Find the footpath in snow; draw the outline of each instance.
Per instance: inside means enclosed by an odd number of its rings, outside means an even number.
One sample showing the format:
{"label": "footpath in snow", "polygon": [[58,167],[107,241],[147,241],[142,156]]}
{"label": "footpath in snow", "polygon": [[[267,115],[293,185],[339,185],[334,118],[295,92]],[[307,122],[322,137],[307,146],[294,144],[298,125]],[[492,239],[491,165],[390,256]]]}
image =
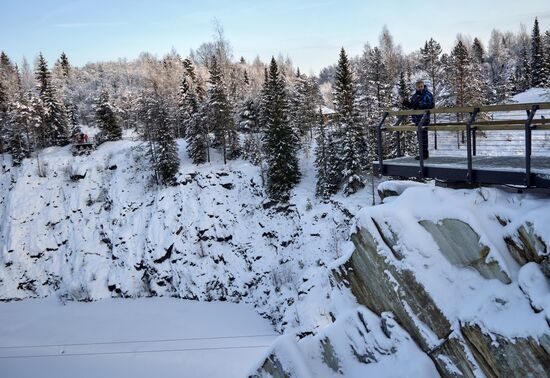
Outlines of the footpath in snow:
{"label": "footpath in snow", "polygon": [[51,297],[46,299],[31,299],[0,304],[0,377],[38,377],[47,372],[50,377],[171,377],[231,377],[246,376],[251,366],[259,360],[277,336],[267,320],[262,319],[250,305],[224,302],[201,302],[167,298],[107,299],[91,303],[69,302],[64,304]]}

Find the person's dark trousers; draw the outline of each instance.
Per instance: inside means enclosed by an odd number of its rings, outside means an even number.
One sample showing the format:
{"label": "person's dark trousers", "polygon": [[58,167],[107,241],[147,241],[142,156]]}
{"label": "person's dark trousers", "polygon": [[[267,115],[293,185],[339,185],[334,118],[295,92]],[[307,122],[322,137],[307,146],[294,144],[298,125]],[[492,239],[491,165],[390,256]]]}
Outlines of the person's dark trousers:
{"label": "person's dark trousers", "polygon": [[[426,128],[422,128],[420,132],[420,135],[417,135],[417,138],[422,138],[422,148],[423,146],[422,153],[424,159],[425,159],[429,158],[428,141],[428,131]],[[429,119],[428,122],[423,126],[426,126],[430,124],[430,123]]]}

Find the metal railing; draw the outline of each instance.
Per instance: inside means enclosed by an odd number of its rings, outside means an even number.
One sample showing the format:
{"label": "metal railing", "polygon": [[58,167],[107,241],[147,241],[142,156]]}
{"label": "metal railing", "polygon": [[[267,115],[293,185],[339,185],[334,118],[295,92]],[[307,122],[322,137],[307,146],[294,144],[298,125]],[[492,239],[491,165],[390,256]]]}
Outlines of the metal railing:
{"label": "metal railing", "polygon": [[[467,172],[464,180],[471,184],[473,180],[473,158],[477,152],[477,141],[476,132],[481,131],[523,131],[525,136],[525,148],[524,152],[525,164],[525,172],[524,185],[529,188],[532,184],[531,166],[532,144],[532,130],[550,130],[550,119],[533,119],[538,110],[550,109],[550,102],[537,103],[511,104],[486,106],[437,108],[426,110],[387,110],[383,112],[382,118],[377,127],[377,146],[379,162],[378,167],[379,174],[383,175],[385,171],[383,153],[384,155],[383,138],[384,133],[393,132],[397,133],[397,157],[403,156],[400,133],[405,132],[417,132],[419,170],[417,175],[421,178],[426,178],[425,163],[423,153],[423,142],[422,134],[423,130],[434,131],[461,131],[466,133]],[[480,114],[487,113],[511,112],[512,111],[526,111],[527,119],[504,119],[494,120],[478,119]],[[461,116],[467,121],[463,122],[444,122],[427,124],[432,114],[445,114]],[[402,125],[412,115],[423,116],[417,125],[412,124]],[[390,116],[399,116],[397,122],[390,126],[384,126]]]}

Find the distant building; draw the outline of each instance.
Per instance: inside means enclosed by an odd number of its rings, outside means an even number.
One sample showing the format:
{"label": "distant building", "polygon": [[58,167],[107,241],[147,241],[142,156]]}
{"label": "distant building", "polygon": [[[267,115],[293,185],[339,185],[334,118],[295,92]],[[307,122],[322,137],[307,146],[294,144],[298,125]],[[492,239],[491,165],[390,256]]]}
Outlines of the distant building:
{"label": "distant building", "polygon": [[320,110],[322,114],[324,123],[326,124],[331,122],[334,118],[334,116],[336,113],[336,111],[330,108],[323,105],[318,108],[318,112]]}

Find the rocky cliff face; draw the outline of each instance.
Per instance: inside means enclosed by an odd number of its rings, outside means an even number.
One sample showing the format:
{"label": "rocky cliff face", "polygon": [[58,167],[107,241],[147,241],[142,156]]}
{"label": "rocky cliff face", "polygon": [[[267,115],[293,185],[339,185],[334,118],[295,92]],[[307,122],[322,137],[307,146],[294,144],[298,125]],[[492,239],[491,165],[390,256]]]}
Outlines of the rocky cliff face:
{"label": "rocky cliff face", "polygon": [[550,335],[549,324],[550,296],[548,276],[543,274],[548,260],[547,240],[550,236],[546,214],[550,209],[548,200],[509,195],[493,190],[471,191],[454,191],[436,188],[411,188],[388,204],[363,210],[352,236],[354,251],[333,271],[339,285],[349,288],[359,303],[378,314],[391,312],[396,320],[431,358],[442,376],[486,376],[533,377],[546,376],[550,370]]}

